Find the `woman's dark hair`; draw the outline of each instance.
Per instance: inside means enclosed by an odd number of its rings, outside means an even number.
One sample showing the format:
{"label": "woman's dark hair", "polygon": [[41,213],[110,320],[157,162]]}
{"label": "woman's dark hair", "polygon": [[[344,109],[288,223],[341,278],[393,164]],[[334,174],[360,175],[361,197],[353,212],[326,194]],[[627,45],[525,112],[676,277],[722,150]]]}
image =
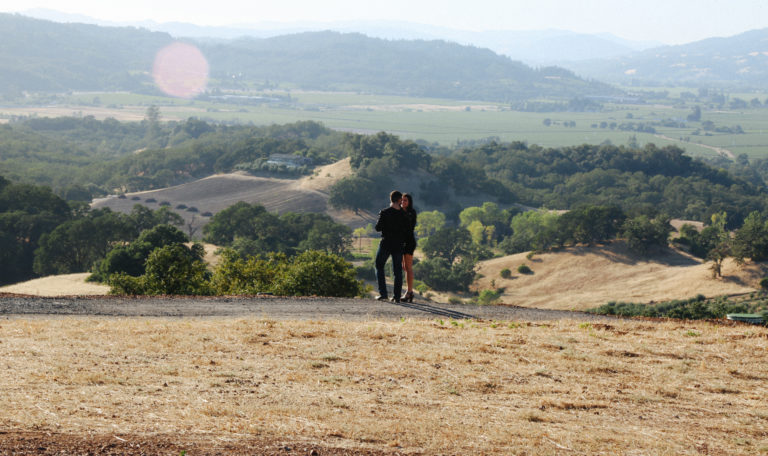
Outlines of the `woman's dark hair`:
{"label": "woman's dark hair", "polygon": [[411,211],[415,212],[415,209],[413,203],[413,198],[411,194],[407,193],[406,193],[402,195],[402,198],[407,198],[409,203],[408,206],[408,210]]}

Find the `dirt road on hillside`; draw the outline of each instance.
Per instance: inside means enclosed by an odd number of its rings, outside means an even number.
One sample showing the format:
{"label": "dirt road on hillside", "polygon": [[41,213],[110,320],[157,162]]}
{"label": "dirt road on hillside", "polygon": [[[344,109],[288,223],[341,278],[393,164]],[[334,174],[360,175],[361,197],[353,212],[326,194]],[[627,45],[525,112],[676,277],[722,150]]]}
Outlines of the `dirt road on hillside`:
{"label": "dirt road on hillside", "polygon": [[53,298],[10,295],[0,296],[0,316],[31,316],[36,315],[87,316],[162,317],[238,317],[253,316],[274,319],[366,321],[374,319],[395,320],[402,318],[431,319],[466,319],[535,321],[561,319],[596,320],[605,319],[588,313],[505,306],[449,305],[426,302],[400,303],[381,302],[370,299],[354,299],[313,297],[309,298],[292,298],[267,296],[245,297],[132,297],[99,296],[95,297],[59,297]]}

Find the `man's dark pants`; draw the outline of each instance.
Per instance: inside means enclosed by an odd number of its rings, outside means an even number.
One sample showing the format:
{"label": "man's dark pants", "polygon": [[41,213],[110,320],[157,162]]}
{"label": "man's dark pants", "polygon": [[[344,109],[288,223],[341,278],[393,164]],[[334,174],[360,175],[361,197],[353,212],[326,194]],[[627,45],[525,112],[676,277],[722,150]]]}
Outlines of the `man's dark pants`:
{"label": "man's dark pants", "polygon": [[383,239],[379,245],[375,260],[376,274],[380,296],[384,297],[388,296],[386,285],[384,268],[387,260],[390,256],[392,257],[394,278],[394,282],[393,297],[399,301],[402,289],[402,248],[399,244],[393,245]]}

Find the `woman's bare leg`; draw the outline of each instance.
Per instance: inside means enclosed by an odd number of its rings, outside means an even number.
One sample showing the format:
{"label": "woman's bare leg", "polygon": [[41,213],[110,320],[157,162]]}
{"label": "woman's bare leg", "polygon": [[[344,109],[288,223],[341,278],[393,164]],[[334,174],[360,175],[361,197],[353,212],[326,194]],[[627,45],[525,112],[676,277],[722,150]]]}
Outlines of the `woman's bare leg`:
{"label": "woman's bare leg", "polygon": [[413,255],[409,254],[403,254],[403,268],[406,274],[407,292],[413,292],[413,283],[414,279],[413,268]]}

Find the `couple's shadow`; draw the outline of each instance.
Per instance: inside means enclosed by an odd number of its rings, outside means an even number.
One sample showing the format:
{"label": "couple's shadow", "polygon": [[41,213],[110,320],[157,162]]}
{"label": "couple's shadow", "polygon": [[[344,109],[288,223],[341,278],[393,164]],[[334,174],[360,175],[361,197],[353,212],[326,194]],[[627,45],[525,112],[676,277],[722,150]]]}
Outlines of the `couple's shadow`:
{"label": "couple's shadow", "polygon": [[421,303],[407,302],[401,301],[393,303],[393,304],[412,309],[417,310],[436,315],[457,319],[478,319],[475,316],[468,314],[443,308]]}

